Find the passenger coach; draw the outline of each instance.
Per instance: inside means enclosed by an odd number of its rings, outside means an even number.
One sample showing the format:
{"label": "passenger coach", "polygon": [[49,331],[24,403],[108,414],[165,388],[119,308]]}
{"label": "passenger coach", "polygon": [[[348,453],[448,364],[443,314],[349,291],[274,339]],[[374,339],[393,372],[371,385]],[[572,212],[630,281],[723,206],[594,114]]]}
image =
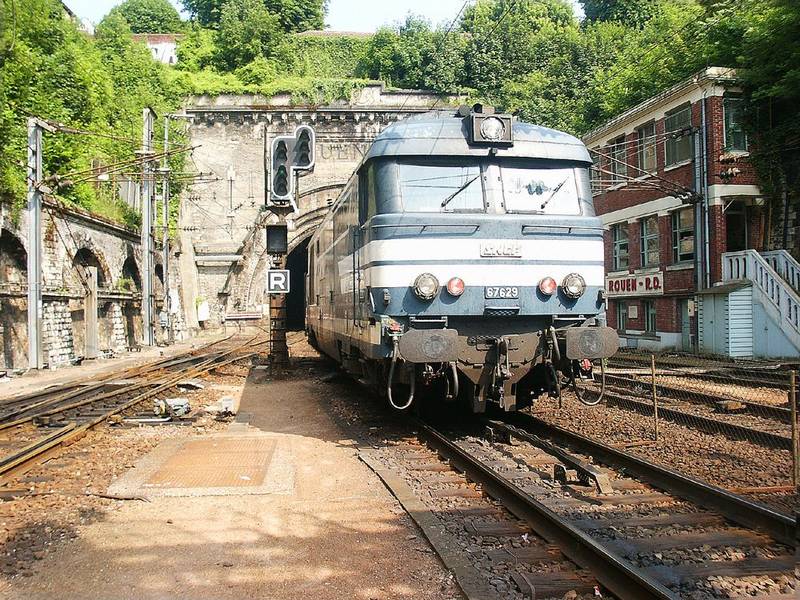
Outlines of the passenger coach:
{"label": "passenger coach", "polygon": [[584,145],[576,138],[560,132],[520,122],[477,106],[453,112],[431,112],[398,122],[381,132],[310,242],[307,293],[307,327],[310,341],[361,380],[385,394],[394,408],[408,408],[416,400],[461,398],[477,413],[493,402],[506,411],[527,406],[543,393],[558,395],[562,386],[593,376],[591,360],[611,356],[619,347],[616,332],[604,326],[603,229],[592,207],[589,177],[590,157]]}

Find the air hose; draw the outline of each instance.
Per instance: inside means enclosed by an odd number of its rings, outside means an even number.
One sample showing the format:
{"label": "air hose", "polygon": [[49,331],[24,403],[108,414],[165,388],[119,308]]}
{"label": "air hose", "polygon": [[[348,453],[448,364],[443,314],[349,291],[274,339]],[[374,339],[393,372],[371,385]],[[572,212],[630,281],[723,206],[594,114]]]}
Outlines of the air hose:
{"label": "air hose", "polygon": [[408,409],[413,402],[415,393],[416,374],[413,372],[410,382],[410,392],[407,402],[401,406],[396,404],[393,399],[392,388],[394,373],[399,352],[399,340],[397,336],[393,336],[393,347],[391,364],[388,377],[387,386],[387,395],[389,403],[394,409],[402,411]]}

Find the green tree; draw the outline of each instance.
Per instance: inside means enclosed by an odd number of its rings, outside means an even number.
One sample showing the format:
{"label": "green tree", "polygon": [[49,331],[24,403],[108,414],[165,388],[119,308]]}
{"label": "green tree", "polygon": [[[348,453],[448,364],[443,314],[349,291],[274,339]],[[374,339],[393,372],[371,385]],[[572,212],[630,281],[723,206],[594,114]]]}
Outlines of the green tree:
{"label": "green tree", "polygon": [[113,8],[108,15],[119,14],[126,20],[133,33],[175,33],[182,30],[183,24],[177,11],[168,0],[125,0],[123,3]]}
{"label": "green tree", "polygon": [[421,17],[409,15],[404,22],[393,27],[383,27],[373,37],[359,67],[359,71],[363,76],[384,81],[391,86],[408,88],[429,89],[439,91],[451,91],[460,84],[463,77],[465,41],[461,33],[442,29],[433,31],[429,22]]}
{"label": "green tree", "polygon": [[[324,25],[324,17],[327,7],[327,0],[261,0],[263,5],[271,12],[278,16],[282,29],[286,32],[297,32],[312,29],[322,29]],[[181,0],[184,7],[199,23],[205,26],[218,27],[221,23],[224,7],[228,0]]]}
{"label": "green tree", "polygon": [[186,32],[177,42],[177,59],[176,68],[181,70],[195,72],[213,66],[218,51],[215,42],[215,34],[213,30],[201,27],[196,23],[191,23]]}
{"label": "green tree", "polygon": [[279,17],[281,26],[285,32],[299,32],[324,28],[324,18],[327,11],[328,0],[264,0],[265,5],[271,12]]}
{"label": "green tree", "polygon": [[269,57],[276,54],[283,41],[278,17],[269,11],[261,0],[228,0],[223,8],[216,43],[218,50],[218,63],[221,67],[231,70],[246,65],[258,57]]}
{"label": "green tree", "polygon": [[636,27],[642,26],[654,13],[658,0],[579,0],[583,8],[587,22],[602,21],[613,21]]}

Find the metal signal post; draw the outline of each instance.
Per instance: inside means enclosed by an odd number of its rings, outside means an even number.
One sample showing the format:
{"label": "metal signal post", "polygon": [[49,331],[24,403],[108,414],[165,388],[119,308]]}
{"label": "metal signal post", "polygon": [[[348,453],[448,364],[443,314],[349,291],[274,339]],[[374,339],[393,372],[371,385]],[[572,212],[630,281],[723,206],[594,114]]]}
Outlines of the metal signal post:
{"label": "metal signal post", "polygon": [[267,291],[269,295],[270,321],[270,364],[276,367],[287,367],[289,363],[289,355],[286,340],[286,295],[289,291],[289,277],[285,269],[288,250],[286,216],[298,210],[298,177],[301,171],[309,172],[313,170],[315,159],[315,133],[313,127],[302,125],[295,129],[294,134],[275,137],[270,144],[265,129],[265,151],[269,149],[270,154],[265,160],[265,183],[268,188],[266,210],[276,215],[279,223],[266,227],[266,245],[270,258],[272,274],[286,273],[285,287],[276,286],[272,283],[282,278],[267,276]]}

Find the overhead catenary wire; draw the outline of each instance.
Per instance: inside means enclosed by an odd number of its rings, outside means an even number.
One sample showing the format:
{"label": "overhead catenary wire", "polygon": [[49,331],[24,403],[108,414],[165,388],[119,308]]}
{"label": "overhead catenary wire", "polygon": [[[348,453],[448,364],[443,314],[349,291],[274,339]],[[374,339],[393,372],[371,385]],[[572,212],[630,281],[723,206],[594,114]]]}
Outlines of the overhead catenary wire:
{"label": "overhead catenary wire", "polygon": [[644,175],[648,175],[669,185],[674,186],[675,190],[679,190],[684,194],[689,194],[693,195],[697,192],[678,183],[665,178],[657,174],[651,173],[637,166],[602,152],[592,149],[589,150],[589,151],[606,158],[617,163],[622,164],[635,170],[638,171]]}

